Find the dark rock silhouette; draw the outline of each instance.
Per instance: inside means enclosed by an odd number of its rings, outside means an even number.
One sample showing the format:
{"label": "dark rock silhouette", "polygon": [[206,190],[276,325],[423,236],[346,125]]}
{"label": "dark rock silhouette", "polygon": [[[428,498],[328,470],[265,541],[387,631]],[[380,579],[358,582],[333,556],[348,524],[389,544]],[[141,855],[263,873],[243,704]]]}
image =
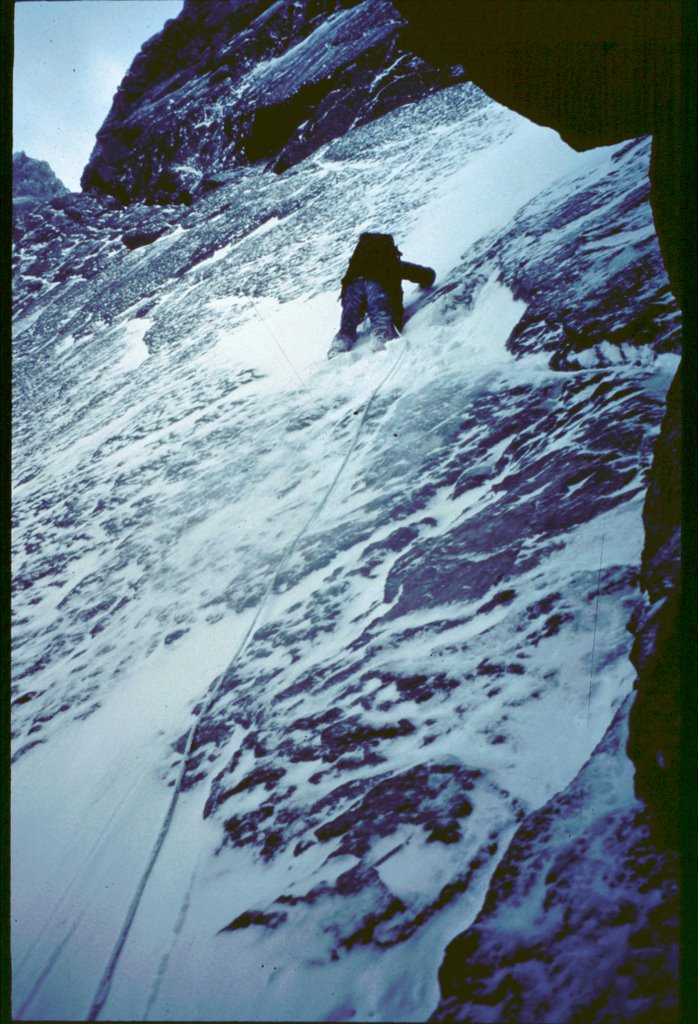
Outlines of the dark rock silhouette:
{"label": "dark rock silhouette", "polygon": [[638,673],[637,696],[631,712],[628,752],[635,766],[635,790],[652,810],[655,835],[661,843],[676,847],[679,841],[681,778],[680,764],[682,731],[680,682],[682,678],[681,581],[681,418],[682,374],[678,372],[667,395],[667,408],[655,449],[643,515],[645,538],[640,579],[644,594],[643,604],[632,621],[631,628],[636,638],[631,657]]}
{"label": "dark rock silhouette", "polygon": [[652,133],[651,199],[660,243],[675,295],[681,298],[681,193],[685,156],[684,141],[692,129],[681,96],[681,3],[677,0],[590,0],[541,0],[531,3],[506,0],[433,0],[428,5],[415,0],[393,0],[395,6],[410,22],[409,45],[436,65],[462,63],[470,78],[493,98],[540,124],[552,127],[574,148],[582,150]]}

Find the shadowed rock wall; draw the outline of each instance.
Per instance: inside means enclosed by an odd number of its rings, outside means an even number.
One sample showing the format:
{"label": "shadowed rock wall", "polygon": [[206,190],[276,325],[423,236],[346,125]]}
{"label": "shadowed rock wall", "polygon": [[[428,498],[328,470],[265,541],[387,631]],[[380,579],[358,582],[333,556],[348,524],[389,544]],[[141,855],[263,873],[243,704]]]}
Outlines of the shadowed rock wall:
{"label": "shadowed rock wall", "polygon": [[458,0],[431,0],[428,5],[415,0],[394,0],[394,5],[410,22],[412,30],[405,35],[406,43],[435,64],[462,63],[471,79],[493,98],[538,123],[555,128],[569,145],[582,150],[652,133],[654,137],[651,200],[663,253],[677,299],[681,295],[680,210],[680,185],[683,169],[682,140],[693,127],[684,123],[681,102],[681,3],[676,0],[567,0],[563,5],[555,0]]}

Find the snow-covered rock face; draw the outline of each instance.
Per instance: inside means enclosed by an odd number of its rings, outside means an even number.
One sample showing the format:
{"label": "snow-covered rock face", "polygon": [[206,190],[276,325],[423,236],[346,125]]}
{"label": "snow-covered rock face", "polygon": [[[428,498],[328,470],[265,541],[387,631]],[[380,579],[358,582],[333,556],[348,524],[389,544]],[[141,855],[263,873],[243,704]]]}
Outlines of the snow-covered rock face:
{"label": "snow-covered rock face", "polygon": [[[517,825],[571,784],[615,719],[622,732],[633,680],[627,624],[637,600],[647,471],[676,357],[678,314],[667,289],[646,199],[648,142],[574,154],[559,138],[491,102],[472,85],[459,85],[353,130],[282,176],[244,168],[194,206],[157,210],[74,196],[49,208],[19,240],[16,257],[15,402],[14,950],[16,1015],[21,1018],[406,1020],[424,1020],[439,1003],[438,968],[447,944],[473,922]],[[408,292],[405,334],[374,355],[362,335],[355,352],[326,363],[325,354],[339,319],[338,283],[359,230],[392,230],[406,258],[434,266],[439,276],[431,293]],[[612,808],[631,823],[638,809],[628,783]],[[630,767],[617,741],[603,763]],[[569,831],[552,830],[547,855],[553,858]],[[561,1018],[553,984],[549,1021]],[[574,817],[580,801],[560,803]]]}
{"label": "snow-covered rock face", "polygon": [[16,230],[22,231],[24,227],[24,219],[35,207],[53,198],[66,195],[69,191],[56,176],[48,163],[29,157],[22,151],[13,154],[12,169],[12,185],[13,219]]}
{"label": "snow-covered rock face", "polygon": [[632,800],[632,769],[622,750],[627,742],[627,707],[621,708],[594,756],[567,790],[526,820],[494,875],[485,904],[473,928],[450,944],[440,970],[442,1000],[431,1020],[489,1022],[541,1020],[648,1021],[677,1019],[676,988],[678,971],[677,854],[657,851],[650,836],[646,810]]}
{"label": "snow-covered rock face", "polygon": [[119,89],[82,178],[82,187],[88,191],[116,196],[125,201],[147,198],[149,202],[186,202],[228,169],[262,160],[279,172],[289,167],[348,130],[464,77],[463,68],[434,69],[400,44],[404,20],[387,0],[254,0],[237,4],[226,0],[185,0],[183,12],[142,48]]}

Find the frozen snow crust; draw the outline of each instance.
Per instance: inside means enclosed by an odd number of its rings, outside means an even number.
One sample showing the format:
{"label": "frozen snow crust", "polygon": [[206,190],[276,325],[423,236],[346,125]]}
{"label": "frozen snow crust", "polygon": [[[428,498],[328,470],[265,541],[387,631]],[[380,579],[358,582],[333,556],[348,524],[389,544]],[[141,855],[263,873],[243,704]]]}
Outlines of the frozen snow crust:
{"label": "frozen snow crust", "polygon": [[[27,1019],[356,1020],[424,1020],[439,1003],[438,970],[447,944],[474,921],[517,827],[553,799],[572,824],[546,831],[546,856],[553,859],[579,823],[611,813],[598,794],[615,775],[613,812],[634,826],[638,813],[622,742],[602,742],[613,719],[622,734],[633,681],[626,624],[636,604],[646,473],[678,351],[678,317],[660,262],[647,199],[648,141],[575,154],[552,132],[530,124],[468,86],[457,86],[353,131],[281,177],[251,166],[190,208],[155,210],[73,195],[25,218],[18,233],[15,290],[13,951],[15,1016]],[[437,284],[429,294],[407,293],[412,318],[384,353],[370,354],[363,335],[354,353],[326,362],[326,349],[339,321],[338,282],[359,230],[392,230],[406,258],[437,267]],[[574,1003],[544,975],[534,1000],[541,1021],[572,1020],[589,993]],[[519,1020],[495,985],[470,1020]],[[642,865],[636,857],[622,897],[641,906]],[[632,961],[631,927],[609,938],[620,963]],[[672,944],[670,911],[660,938],[649,936],[661,959]],[[496,912],[517,932],[499,888]],[[558,796],[572,785],[590,805]]]}

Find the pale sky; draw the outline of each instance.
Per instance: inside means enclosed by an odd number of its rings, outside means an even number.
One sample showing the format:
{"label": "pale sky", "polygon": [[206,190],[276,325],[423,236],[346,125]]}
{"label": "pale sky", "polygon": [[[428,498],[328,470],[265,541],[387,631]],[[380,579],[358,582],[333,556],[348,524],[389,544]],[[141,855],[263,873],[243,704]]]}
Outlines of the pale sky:
{"label": "pale sky", "polygon": [[80,191],[80,177],[93,148],[96,134],[108,114],[114,94],[125,73],[144,42],[159,31],[167,20],[176,16],[182,9],[183,0],[19,0],[15,5],[15,44],[13,86],[13,152],[24,150],[28,156],[48,162],[60,180],[72,191]]}

